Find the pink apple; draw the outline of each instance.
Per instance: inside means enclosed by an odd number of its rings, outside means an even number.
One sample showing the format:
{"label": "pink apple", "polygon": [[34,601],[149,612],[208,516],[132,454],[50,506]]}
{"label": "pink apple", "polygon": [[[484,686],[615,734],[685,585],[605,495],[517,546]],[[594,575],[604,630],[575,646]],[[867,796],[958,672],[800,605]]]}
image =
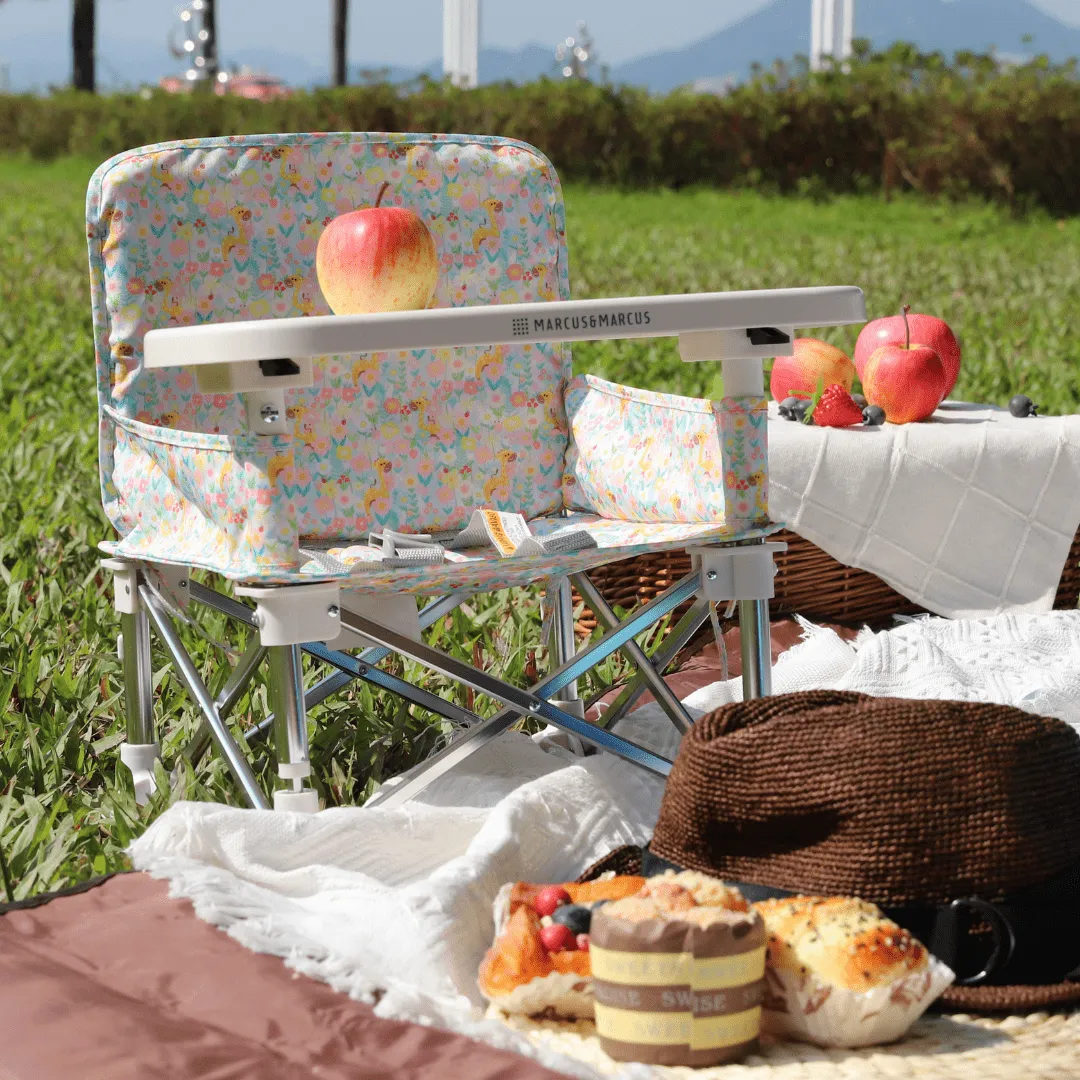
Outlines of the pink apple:
{"label": "pink apple", "polygon": [[405,208],[379,206],[389,184],[384,182],[374,206],[345,213],[329,222],[319,238],[316,255],[316,272],[323,295],[333,312],[338,315],[425,309],[431,301],[437,283],[438,265],[434,242],[427,227],[417,214]]}
{"label": "pink apple", "polygon": [[[911,343],[927,346],[937,352],[945,371],[946,379],[942,399],[951,393],[959,374],[961,359],[961,351],[956,338],[947,323],[936,317],[920,314],[909,314],[908,319]],[[860,379],[862,379],[865,365],[870,356],[883,345],[905,341],[905,328],[902,314],[872,321],[863,328],[856,343],[854,354],[854,363]]]}
{"label": "pink apple", "polygon": [[816,392],[819,382],[823,385],[840,384],[850,392],[855,376],[855,369],[848,355],[838,348],[818,339],[800,338],[793,342],[794,354],[790,356],[779,356],[774,359],[770,380],[770,392],[774,400],[781,402],[791,396],[809,398]]}
{"label": "pink apple", "polygon": [[904,423],[924,420],[932,414],[943,398],[947,375],[939,354],[931,347],[914,343],[911,336],[910,305],[905,304],[900,317],[903,330],[903,341],[882,345],[869,356],[863,368],[861,381],[868,404],[883,408],[887,422]]}

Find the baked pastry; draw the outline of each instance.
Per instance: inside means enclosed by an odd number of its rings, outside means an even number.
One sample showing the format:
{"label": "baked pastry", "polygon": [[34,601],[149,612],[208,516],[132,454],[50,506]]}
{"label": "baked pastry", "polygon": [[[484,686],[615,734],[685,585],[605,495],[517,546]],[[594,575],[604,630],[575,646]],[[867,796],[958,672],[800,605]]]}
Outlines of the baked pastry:
{"label": "baked pastry", "polygon": [[593,917],[590,945],[597,1032],[602,1047],[611,1059],[657,1065],[710,1066],[738,1060],[756,1047],[760,1029],[765,957],[765,925],[737,891],[705,875],[686,873],[650,879],[637,895],[605,905]]}
{"label": "baked pastry", "polygon": [[645,883],[644,877],[627,875],[609,875],[593,882],[546,885],[520,882],[504,885],[494,901],[495,939],[480,965],[477,983],[482,994],[502,1012],[568,1018],[593,1017],[594,1011],[588,943],[592,914],[598,904],[634,895]]}
{"label": "baked pastry", "polygon": [[482,994],[502,1012],[568,1018],[592,1018],[594,1014],[589,945],[592,916],[600,905],[642,894],[643,901],[667,910],[704,904],[745,912],[750,907],[739,892],[706,875],[687,870],[678,874],[671,871],[649,880],[639,876],[607,874],[592,882],[549,885],[518,882],[502,886],[494,903],[495,939],[480,966],[477,983]]}
{"label": "baked pastry", "polygon": [[763,1029],[770,1033],[827,1046],[854,1047],[890,1042],[900,1037],[953,980],[953,973],[908,932],[887,917],[874,905],[852,897],[795,897],[757,902],[753,907],[764,919],[768,939]]}

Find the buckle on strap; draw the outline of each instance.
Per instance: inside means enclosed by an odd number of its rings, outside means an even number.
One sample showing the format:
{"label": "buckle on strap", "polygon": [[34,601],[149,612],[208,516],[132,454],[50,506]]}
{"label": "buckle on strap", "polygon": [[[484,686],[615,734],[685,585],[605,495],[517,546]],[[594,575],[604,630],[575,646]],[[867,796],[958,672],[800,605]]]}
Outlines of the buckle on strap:
{"label": "buckle on strap", "polygon": [[957,971],[955,985],[974,986],[982,984],[994,973],[1007,965],[1012,958],[1016,945],[1016,936],[1013,927],[1004,911],[992,903],[975,897],[953,900],[949,905],[938,910],[928,948],[931,953],[955,971],[961,942],[961,913],[965,908],[984,917],[989,921],[994,942],[994,947],[982,970],[975,975],[961,977]]}

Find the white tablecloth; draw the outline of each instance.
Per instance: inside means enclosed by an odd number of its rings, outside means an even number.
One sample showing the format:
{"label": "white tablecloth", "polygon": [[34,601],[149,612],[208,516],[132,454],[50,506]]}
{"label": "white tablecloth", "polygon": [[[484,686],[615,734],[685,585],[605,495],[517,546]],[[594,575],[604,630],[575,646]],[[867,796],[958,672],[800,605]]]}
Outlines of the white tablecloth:
{"label": "white tablecloth", "polygon": [[928,422],[867,428],[819,428],[779,419],[775,404],[769,405],[770,515],[844,564],[869,570],[911,600],[944,617],[970,617],[1007,612],[1049,611],[1072,540],[1080,522],[1080,416],[1014,418],[1004,409],[946,401]]}

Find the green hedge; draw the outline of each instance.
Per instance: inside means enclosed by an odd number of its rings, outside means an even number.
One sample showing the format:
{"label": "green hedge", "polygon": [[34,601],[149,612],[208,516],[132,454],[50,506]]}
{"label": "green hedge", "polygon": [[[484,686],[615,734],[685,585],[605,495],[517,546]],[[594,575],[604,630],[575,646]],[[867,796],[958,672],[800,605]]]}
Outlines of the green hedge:
{"label": "green hedge", "polygon": [[723,98],[680,91],[656,97],[636,88],[543,80],[523,86],[499,85],[465,91],[428,81],[405,88],[381,85],[315,91],[270,104],[198,94],[172,96],[158,91],[93,97],[64,90],[45,97],[0,95],[0,150],[44,157],[72,154],[102,158],[127,148],[167,139],[290,130],[450,131],[499,134],[524,139],[547,152],[564,178],[629,186],[708,184],[819,194],[911,188],[929,194],[985,197],[1021,208],[1038,205],[1060,215],[1080,211],[1080,85],[1074,63],[1053,66],[1044,57],[1020,67],[1002,68],[991,57],[959,54],[952,61],[899,44],[883,55],[861,50],[849,70],[812,74],[778,65]]}

